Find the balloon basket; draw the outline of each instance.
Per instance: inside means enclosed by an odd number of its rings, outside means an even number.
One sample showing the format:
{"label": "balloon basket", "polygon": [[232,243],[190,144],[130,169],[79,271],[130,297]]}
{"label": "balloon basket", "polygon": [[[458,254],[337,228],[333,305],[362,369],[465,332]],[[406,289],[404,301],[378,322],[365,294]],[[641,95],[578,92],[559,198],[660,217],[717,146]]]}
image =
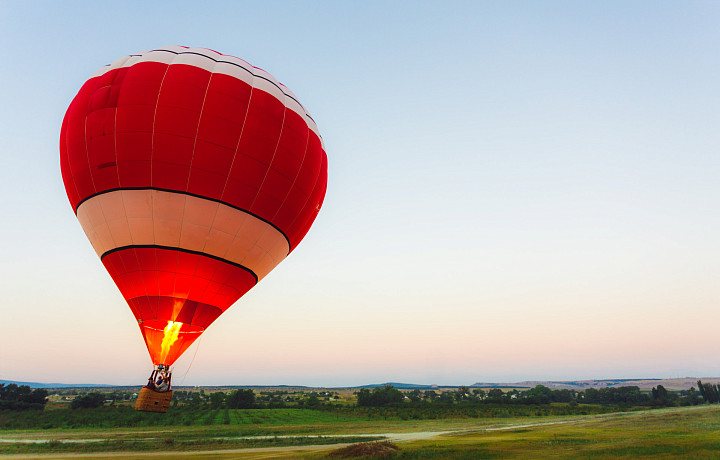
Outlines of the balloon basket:
{"label": "balloon basket", "polygon": [[168,412],[172,395],[172,390],[162,392],[158,392],[146,387],[142,387],[138,396],[135,405],[135,410],[140,411],[164,413]]}

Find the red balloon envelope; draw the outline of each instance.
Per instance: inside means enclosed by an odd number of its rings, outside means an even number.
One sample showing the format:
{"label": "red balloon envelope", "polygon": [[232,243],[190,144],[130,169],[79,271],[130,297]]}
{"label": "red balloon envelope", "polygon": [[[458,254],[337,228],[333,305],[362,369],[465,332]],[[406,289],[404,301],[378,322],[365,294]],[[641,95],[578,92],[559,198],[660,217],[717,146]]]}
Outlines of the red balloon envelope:
{"label": "red balloon envelope", "polygon": [[212,322],[282,261],[306,235],[323,202],[327,181],[327,157],[315,123],[293,94],[266,72],[238,58],[203,49],[174,46],[126,56],[99,70],[85,83],[69,107],[63,121],[60,140],[61,170],[68,198],[88,238],[135,315],[154,364],[171,365]]}

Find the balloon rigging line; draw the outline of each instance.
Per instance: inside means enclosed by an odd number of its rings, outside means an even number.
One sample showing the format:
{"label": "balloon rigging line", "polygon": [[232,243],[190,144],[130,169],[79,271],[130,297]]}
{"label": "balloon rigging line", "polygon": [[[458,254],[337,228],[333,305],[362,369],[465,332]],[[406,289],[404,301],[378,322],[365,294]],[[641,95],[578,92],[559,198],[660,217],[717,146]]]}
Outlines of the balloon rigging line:
{"label": "balloon rigging line", "polygon": [[193,357],[185,372],[179,385],[181,387],[184,382],[186,377],[191,367],[194,362],[196,356],[199,349],[200,343],[202,340],[202,335],[197,339],[197,344],[195,348],[195,353],[194,351]]}

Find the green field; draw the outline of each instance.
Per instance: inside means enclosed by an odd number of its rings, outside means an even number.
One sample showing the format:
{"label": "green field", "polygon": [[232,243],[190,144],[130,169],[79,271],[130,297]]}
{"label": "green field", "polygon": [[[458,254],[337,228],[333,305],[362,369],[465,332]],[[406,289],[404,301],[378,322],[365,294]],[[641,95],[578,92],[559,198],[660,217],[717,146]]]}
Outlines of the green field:
{"label": "green field", "polygon": [[[214,458],[245,456],[268,458],[322,458],[340,443],[350,443],[370,440],[359,435],[387,436],[401,448],[392,458],[420,459],[438,458],[720,458],[720,406],[703,405],[694,407],[657,409],[628,412],[563,416],[523,416],[500,418],[454,418],[410,420],[304,409],[274,409],[199,411],[197,421],[219,423],[211,425],[164,424],[137,428],[111,428],[5,429],[0,431],[0,439],[26,442],[0,442],[0,455],[57,454],[60,458],[74,453],[143,452],[153,455],[161,452],[196,451],[199,459],[210,454]],[[110,410],[105,409],[93,412],[108,417]],[[303,450],[293,446],[318,446]],[[237,449],[256,448],[252,452]]]}
{"label": "green field", "polygon": [[441,420],[503,419],[523,417],[536,418],[609,413],[622,410],[614,406],[588,405],[574,405],[559,403],[539,406],[529,405],[443,405],[419,407],[353,407],[343,406],[314,409],[287,408],[283,409],[211,409],[207,408],[193,409],[186,406],[171,407],[168,413],[162,414],[134,411],[131,405],[113,405],[90,409],[71,410],[66,407],[49,406],[45,411],[0,411],[0,431],[16,429],[44,429],[131,428],[210,426],[255,432],[259,429],[265,432],[276,427],[279,431],[273,434],[286,433],[297,428],[308,429],[315,427],[335,430],[364,425],[358,422],[366,421],[403,422]]}
{"label": "green field", "polygon": [[646,458],[690,459],[703,458],[720,458],[720,410],[715,406],[702,406],[694,408],[674,408],[613,415],[608,417],[594,416],[585,421],[564,424],[526,427],[500,431],[477,431],[439,437],[432,440],[415,442],[404,445],[396,458],[412,459],[441,458],[475,459],[516,458],[590,459],[601,458],[623,459]]}

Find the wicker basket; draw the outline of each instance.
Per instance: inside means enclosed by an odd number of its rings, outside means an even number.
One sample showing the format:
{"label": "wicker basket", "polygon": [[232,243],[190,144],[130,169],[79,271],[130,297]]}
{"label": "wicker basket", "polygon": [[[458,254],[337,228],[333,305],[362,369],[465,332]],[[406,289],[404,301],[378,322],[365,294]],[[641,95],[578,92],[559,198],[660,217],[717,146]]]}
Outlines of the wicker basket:
{"label": "wicker basket", "polygon": [[158,392],[146,387],[142,387],[135,403],[135,410],[141,411],[167,413],[172,396],[172,390],[164,392]]}

